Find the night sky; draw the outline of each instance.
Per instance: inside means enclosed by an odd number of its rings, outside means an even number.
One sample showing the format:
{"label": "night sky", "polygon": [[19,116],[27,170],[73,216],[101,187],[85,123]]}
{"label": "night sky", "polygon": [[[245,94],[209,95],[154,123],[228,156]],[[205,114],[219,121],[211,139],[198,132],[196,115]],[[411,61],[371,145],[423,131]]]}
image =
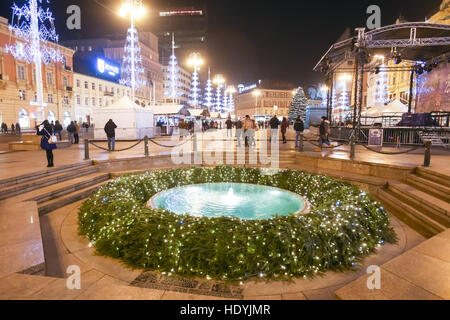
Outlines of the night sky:
{"label": "night sky", "polygon": [[[383,26],[394,23],[399,14],[409,21],[423,21],[439,8],[441,0],[356,0],[352,1],[320,0],[313,1],[293,0],[206,0],[209,14],[207,40],[207,62],[211,67],[213,73],[223,73],[230,83],[252,83],[259,79],[286,80],[296,85],[309,86],[323,80],[321,74],[311,70],[329,47],[337,40],[348,26],[352,30],[357,27],[365,26],[367,18],[366,9],[369,5],[376,4],[380,6]],[[93,37],[108,33],[126,32],[127,23],[114,13],[121,4],[121,0],[51,0],[50,7],[55,16],[57,29],[61,39],[73,39],[84,36]],[[78,4],[82,11],[82,31],[76,32],[67,30],[65,23],[67,18],[66,9],[69,4]],[[13,1],[3,0],[0,6],[0,16],[11,18],[10,7]],[[153,2],[162,0],[144,0],[145,6],[151,10]],[[17,5],[23,4],[25,0],[16,0]],[[140,24],[146,29],[145,21]]]}

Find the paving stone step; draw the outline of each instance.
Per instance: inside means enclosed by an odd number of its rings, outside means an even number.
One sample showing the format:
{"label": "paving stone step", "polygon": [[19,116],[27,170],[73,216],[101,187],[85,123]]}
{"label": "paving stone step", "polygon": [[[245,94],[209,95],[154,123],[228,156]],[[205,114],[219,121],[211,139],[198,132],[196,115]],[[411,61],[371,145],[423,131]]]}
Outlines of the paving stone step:
{"label": "paving stone step", "polygon": [[59,188],[55,190],[52,190],[48,192],[42,193],[27,200],[35,201],[39,204],[46,202],[76,191],[106,181],[110,179],[110,173],[96,173],[88,176],[83,176],[83,179],[81,181],[70,184],[73,180],[69,180],[67,185],[59,184],[57,185]]}
{"label": "paving stone step", "polygon": [[428,215],[432,219],[449,228],[450,226],[450,204],[437,198],[430,195],[412,187],[412,186],[406,184],[394,182],[389,182],[388,190],[399,199],[404,202],[412,206],[424,214]]}
{"label": "paving stone step", "polygon": [[410,185],[425,192],[445,201],[450,203],[450,187],[445,186],[414,174],[412,174],[407,176],[406,182]]}
{"label": "paving stone step", "polygon": [[78,201],[84,199],[88,197],[102,186],[105,182],[104,181],[82,189],[77,192],[70,193],[64,196],[41,203],[38,207],[39,216],[42,216],[67,205]]}
{"label": "paving stone step", "polygon": [[78,177],[94,173],[99,171],[99,167],[91,166],[83,167],[79,169],[73,170],[73,169],[68,172],[64,171],[64,172],[45,177],[31,181],[19,184],[17,184],[12,187],[0,189],[0,200],[6,199],[16,195],[22,194],[34,190],[47,186]]}
{"label": "paving stone step", "polygon": [[86,167],[93,165],[92,161],[88,161],[80,163],[67,165],[59,166],[55,168],[38,171],[31,173],[10,178],[0,180],[0,188],[5,188],[14,185],[23,183],[28,181],[43,178],[41,177],[46,177],[64,172]]}
{"label": "paving stone step", "polygon": [[401,201],[395,196],[390,193],[387,189],[379,189],[376,198],[383,204],[385,208],[395,216],[422,235],[428,238],[433,236],[447,229],[447,228],[416,209],[412,206],[405,203]]}
{"label": "paving stone step", "polygon": [[450,176],[434,171],[427,169],[419,167],[417,167],[415,173],[419,176],[427,179],[437,183],[444,186],[450,187]]}

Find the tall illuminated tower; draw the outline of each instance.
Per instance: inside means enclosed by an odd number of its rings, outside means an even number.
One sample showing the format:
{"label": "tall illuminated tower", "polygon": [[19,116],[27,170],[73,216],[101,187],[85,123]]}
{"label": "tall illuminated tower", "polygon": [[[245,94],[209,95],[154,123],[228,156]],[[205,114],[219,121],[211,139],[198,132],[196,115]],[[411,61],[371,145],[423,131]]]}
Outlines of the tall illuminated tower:
{"label": "tall illuminated tower", "polygon": [[37,106],[37,121],[41,121],[45,119],[44,108],[48,105],[44,102],[43,95],[42,63],[58,62],[62,62],[62,56],[57,48],[49,44],[49,42],[58,43],[58,37],[54,25],[54,19],[51,12],[48,8],[45,10],[38,4],[42,4],[42,0],[28,0],[26,4],[19,8],[15,3],[12,7],[13,15],[9,30],[17,37],[19,41],[12,45],[7,45],[5,49],[7,53],[11,53],[16,59],[23,60],[30,64],[34,63],[35,70],[36,92],[36,100],[29,103]]}
{"label": "tall illuminated tower", "polygon": [[131,88],[132,96],[132,101],[135,102],[135,91],[141,87],[146,85],[146,81],[143,79],[144,73],[144,69],[142,66],[141,49],[139,45],[139,41],[137,29],[135,27],[135,21],[144,15],[146,11],[142,4],[142,0],[122,0],[122,6],[119,13],[122,17],[129,16],[130,18],[130,28],[128,29],[122,64],[122,73],[120,83]]}

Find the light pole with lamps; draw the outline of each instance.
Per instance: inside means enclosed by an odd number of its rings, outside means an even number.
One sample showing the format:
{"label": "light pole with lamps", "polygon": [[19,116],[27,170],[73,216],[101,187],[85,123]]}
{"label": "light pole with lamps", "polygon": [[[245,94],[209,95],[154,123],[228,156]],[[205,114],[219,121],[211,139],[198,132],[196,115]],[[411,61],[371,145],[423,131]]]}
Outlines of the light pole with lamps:
{"label": "light pole with lamps", "polygon": [[196,109],[197,105],[198,107],[198,93],[199,89],[198,88],[199,82],[198,71],[200,67],[203,63],[200,53],[196,52],[189,54],[188,65],[193,67],[192,82],[191,86],[192,88],[192,103]]}
{"label": "light pole with lamps", "polygon": [[[121,83],[130,87],[132,92],[132,101],[135,102],[135,91],[137,86],[141,84],[137,76],[140,73],[144,73],[140,65],[141,60],[140,53],[140,48],[138,45],[138,34],[135,25],[135,21],[145,14],[146,10],[142,4],[142,0],[122,0],[122,6],[119,10],[119,15],[122,17],[130,16],[130,27],[128,31],[127,41],[131,42],[125,46],[124,55],[124,62],[130,62],[130,67],[126,71],[130,73],[130,79],[121,79]],[[125,56],[128,50],[129,56]]]}
{"label": "light pole with lamps", "polygon": [[261,95],[261,91],[259,90],[254,90],[251,94],[255,96],[255,119],[257,114],[258,116],[258,96]]}

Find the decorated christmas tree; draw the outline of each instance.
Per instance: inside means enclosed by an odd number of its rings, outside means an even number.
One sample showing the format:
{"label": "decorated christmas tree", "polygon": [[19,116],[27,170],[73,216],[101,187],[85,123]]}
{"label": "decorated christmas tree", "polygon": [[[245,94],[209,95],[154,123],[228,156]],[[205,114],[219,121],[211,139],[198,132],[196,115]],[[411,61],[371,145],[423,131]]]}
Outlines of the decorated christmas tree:
{"label": "decorated christmas tree", "polygon": [[209,109],[210,111],[213,105],[213,93],[212,82],[210,76],[210,69],[208,69],[208,81],[207,79],[204,95],[204,103],[203,105]]}
{"label": "decorated christmas tree", "polygon": [[141,49],[139,45],[138,33],[135,27],[132,25],[128,30],[125,47],[124,48],[124,54],[122,64],[122,69],[120,83],[131,88],[132,90],[132,99],[134,103],[135,97],[135,90],[141,87],[146,85],[146,81],[143,79],[144,75],[144,69],[142,66]]}
{"label": "decorated christmas tree", "polygon": [[170,57],[169,64],[169,68],[168,68],[170,84],[170,90],[166,92],[165,91],[165,95],[170,97],[172,103],[176,103],[176,102],[178,95],[179,79],[178,75],[179,71],[177,60],[174,49],[175,47],[174,35],[172,32],[172,53]]}
{"label": "decorated christmas tree", "polygon": [[308,106],[308,100],[306,96],[302,87],[298,87],[293,99],[291,105],[288,115],[288,119],[290,120],[294,120],[300,115],[303,120],[305,120],[306,116],[306,109]]}

